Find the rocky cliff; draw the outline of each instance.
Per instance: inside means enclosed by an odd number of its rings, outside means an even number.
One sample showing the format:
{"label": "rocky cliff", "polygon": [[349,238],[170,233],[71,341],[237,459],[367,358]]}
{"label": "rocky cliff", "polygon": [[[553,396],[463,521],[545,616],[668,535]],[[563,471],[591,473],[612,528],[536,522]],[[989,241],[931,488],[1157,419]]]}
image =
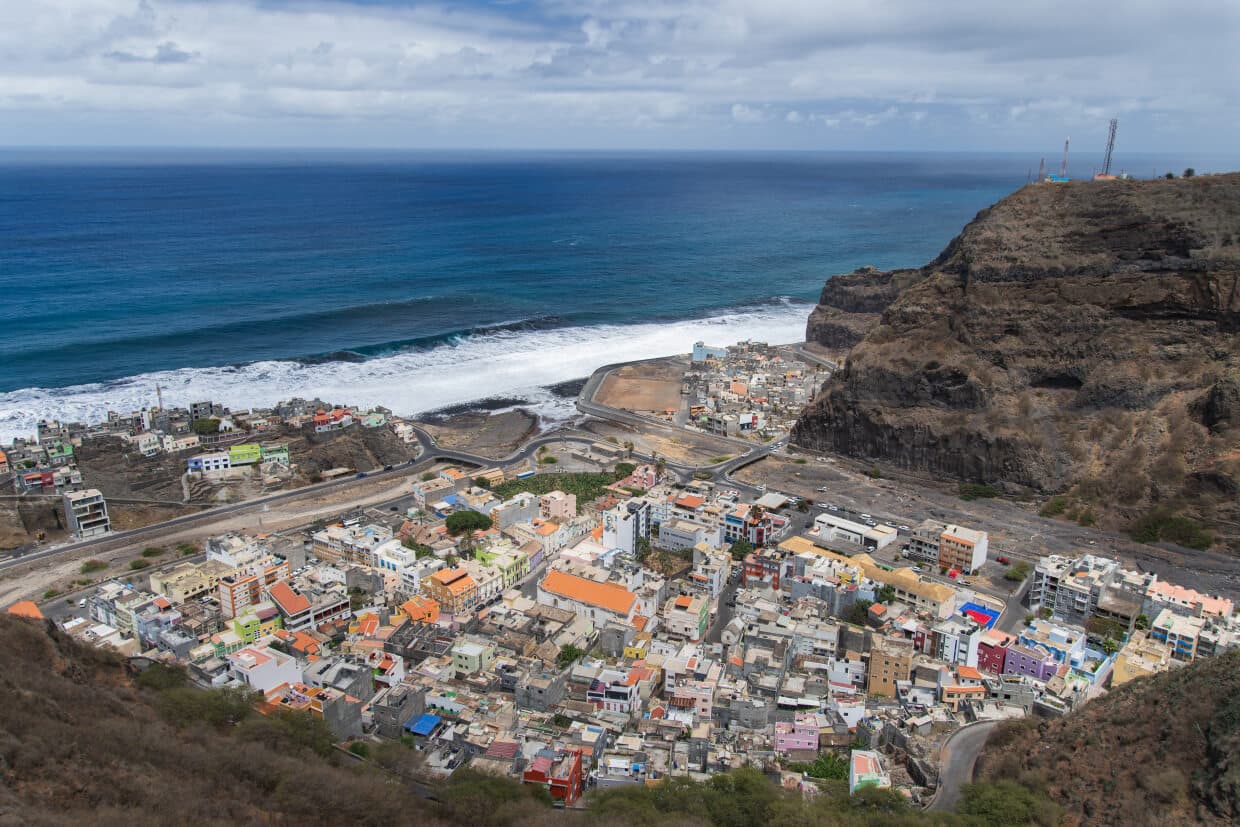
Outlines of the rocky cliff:
{"label": "rocky cliff", "polygon": [[808,339],[843,348],[861,332],[844,365],[803,415],[792,434],[795,443],[966,480],[1065,493],[1075,511],[1123,525],[1156,511],[1170,519],[1184,514],[1211,524],[1233,542],[1240,533],[1240,216],[1240,174],[1178,180],[1091,182],[1029,185],[980,213],[935,261],[917,271],[860,271],[830,280],[807,328]]}

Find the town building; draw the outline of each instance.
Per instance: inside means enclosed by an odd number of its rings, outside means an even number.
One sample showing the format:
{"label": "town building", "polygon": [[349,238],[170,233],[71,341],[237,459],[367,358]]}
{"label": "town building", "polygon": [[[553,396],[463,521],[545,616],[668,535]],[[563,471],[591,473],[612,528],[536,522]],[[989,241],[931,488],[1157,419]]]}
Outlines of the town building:
{"label": "town building", "polygon": [[87,489],[82,491],[66,493],[62,497],[67,529],[78,539],[83,540],[103,536],[111,530],[110,522],[105,499],[98,489]]}

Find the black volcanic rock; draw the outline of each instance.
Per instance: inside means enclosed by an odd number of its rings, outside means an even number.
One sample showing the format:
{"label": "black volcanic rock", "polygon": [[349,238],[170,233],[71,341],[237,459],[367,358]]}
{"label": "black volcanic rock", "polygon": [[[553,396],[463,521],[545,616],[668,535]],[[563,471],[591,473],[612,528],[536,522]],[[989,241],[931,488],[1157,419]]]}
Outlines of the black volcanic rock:
{"label": "black volcanic rock", "polygon": [[1044,492],[1071,491],[1100,507],[1118,526],[1159,504],[1171,503],[1208,522],[1237,526],[1238,506],[1224,497],[1199,497],[1203,490],[1226,490],[1240,475],[1240,174],[1176,180],[1089,182],[1029,185],[980,213],[934,262],[921,269],[883,273],[870,269],[830,279],[807,327],[807,339],[850,351],[845,364],[802,415],[792,434],[795,443],[968,481],[1016,484]]}

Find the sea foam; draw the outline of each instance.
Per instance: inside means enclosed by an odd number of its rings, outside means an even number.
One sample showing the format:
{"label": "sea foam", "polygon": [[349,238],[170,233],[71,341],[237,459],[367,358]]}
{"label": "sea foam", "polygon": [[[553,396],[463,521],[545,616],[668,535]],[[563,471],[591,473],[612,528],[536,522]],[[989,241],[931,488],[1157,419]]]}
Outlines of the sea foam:
{"label": "sea foam", "polygon": [[406,417],[489,397],[521,397],[546,420],[571,416],[571,400],[556,399],[545,387],[588,374],[605,364],[688,352],[697,340],[721,346],[750,338],[778,344],[803,340],[809,305],[787,302],[744,312],[732,312],[706,318],[671,322],[504,331],[474,335],[427,350],[412,350],[362,361],[261,361],[239,366],[191,368],[145,373],[112,381],[59,388],[27,388],[0,394],[0,439],[6,442],[17,436],[32,436],[37,422],[42,418],[91,423],[105,420],[108,411],[126,412],[154,406],[159,384],[165,405],[182,407],[207,399],[238,409],[269,406],[291,397],[318,398],[334,403],[364,406],[382,405]]}

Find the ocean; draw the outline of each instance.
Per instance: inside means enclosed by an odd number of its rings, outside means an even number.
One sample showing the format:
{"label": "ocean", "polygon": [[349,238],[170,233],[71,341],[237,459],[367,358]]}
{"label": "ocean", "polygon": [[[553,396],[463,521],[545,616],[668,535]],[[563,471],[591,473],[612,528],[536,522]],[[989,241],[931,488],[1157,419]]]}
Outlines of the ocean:
{"label": "ocean", "polygon": [[615,361],[688,351],[696,339],[724,345],[745,338],[797,341],[826,277],[869,264],[884,268],[918,266],[933,258],[977,211],[1025,183],[1031,159],[1024,155],[810,153],[488,153],[111,151],[5,151],[0,159],[0,440],[30,434],[40,417],[97,422],[108,412],[155,405],[157,383],[167,405],[210,399],[243,409],[301,395],[339,403],[382,404],[406,416],[486,398],[514,400],[554,418],[572,407],[549,387]]}

